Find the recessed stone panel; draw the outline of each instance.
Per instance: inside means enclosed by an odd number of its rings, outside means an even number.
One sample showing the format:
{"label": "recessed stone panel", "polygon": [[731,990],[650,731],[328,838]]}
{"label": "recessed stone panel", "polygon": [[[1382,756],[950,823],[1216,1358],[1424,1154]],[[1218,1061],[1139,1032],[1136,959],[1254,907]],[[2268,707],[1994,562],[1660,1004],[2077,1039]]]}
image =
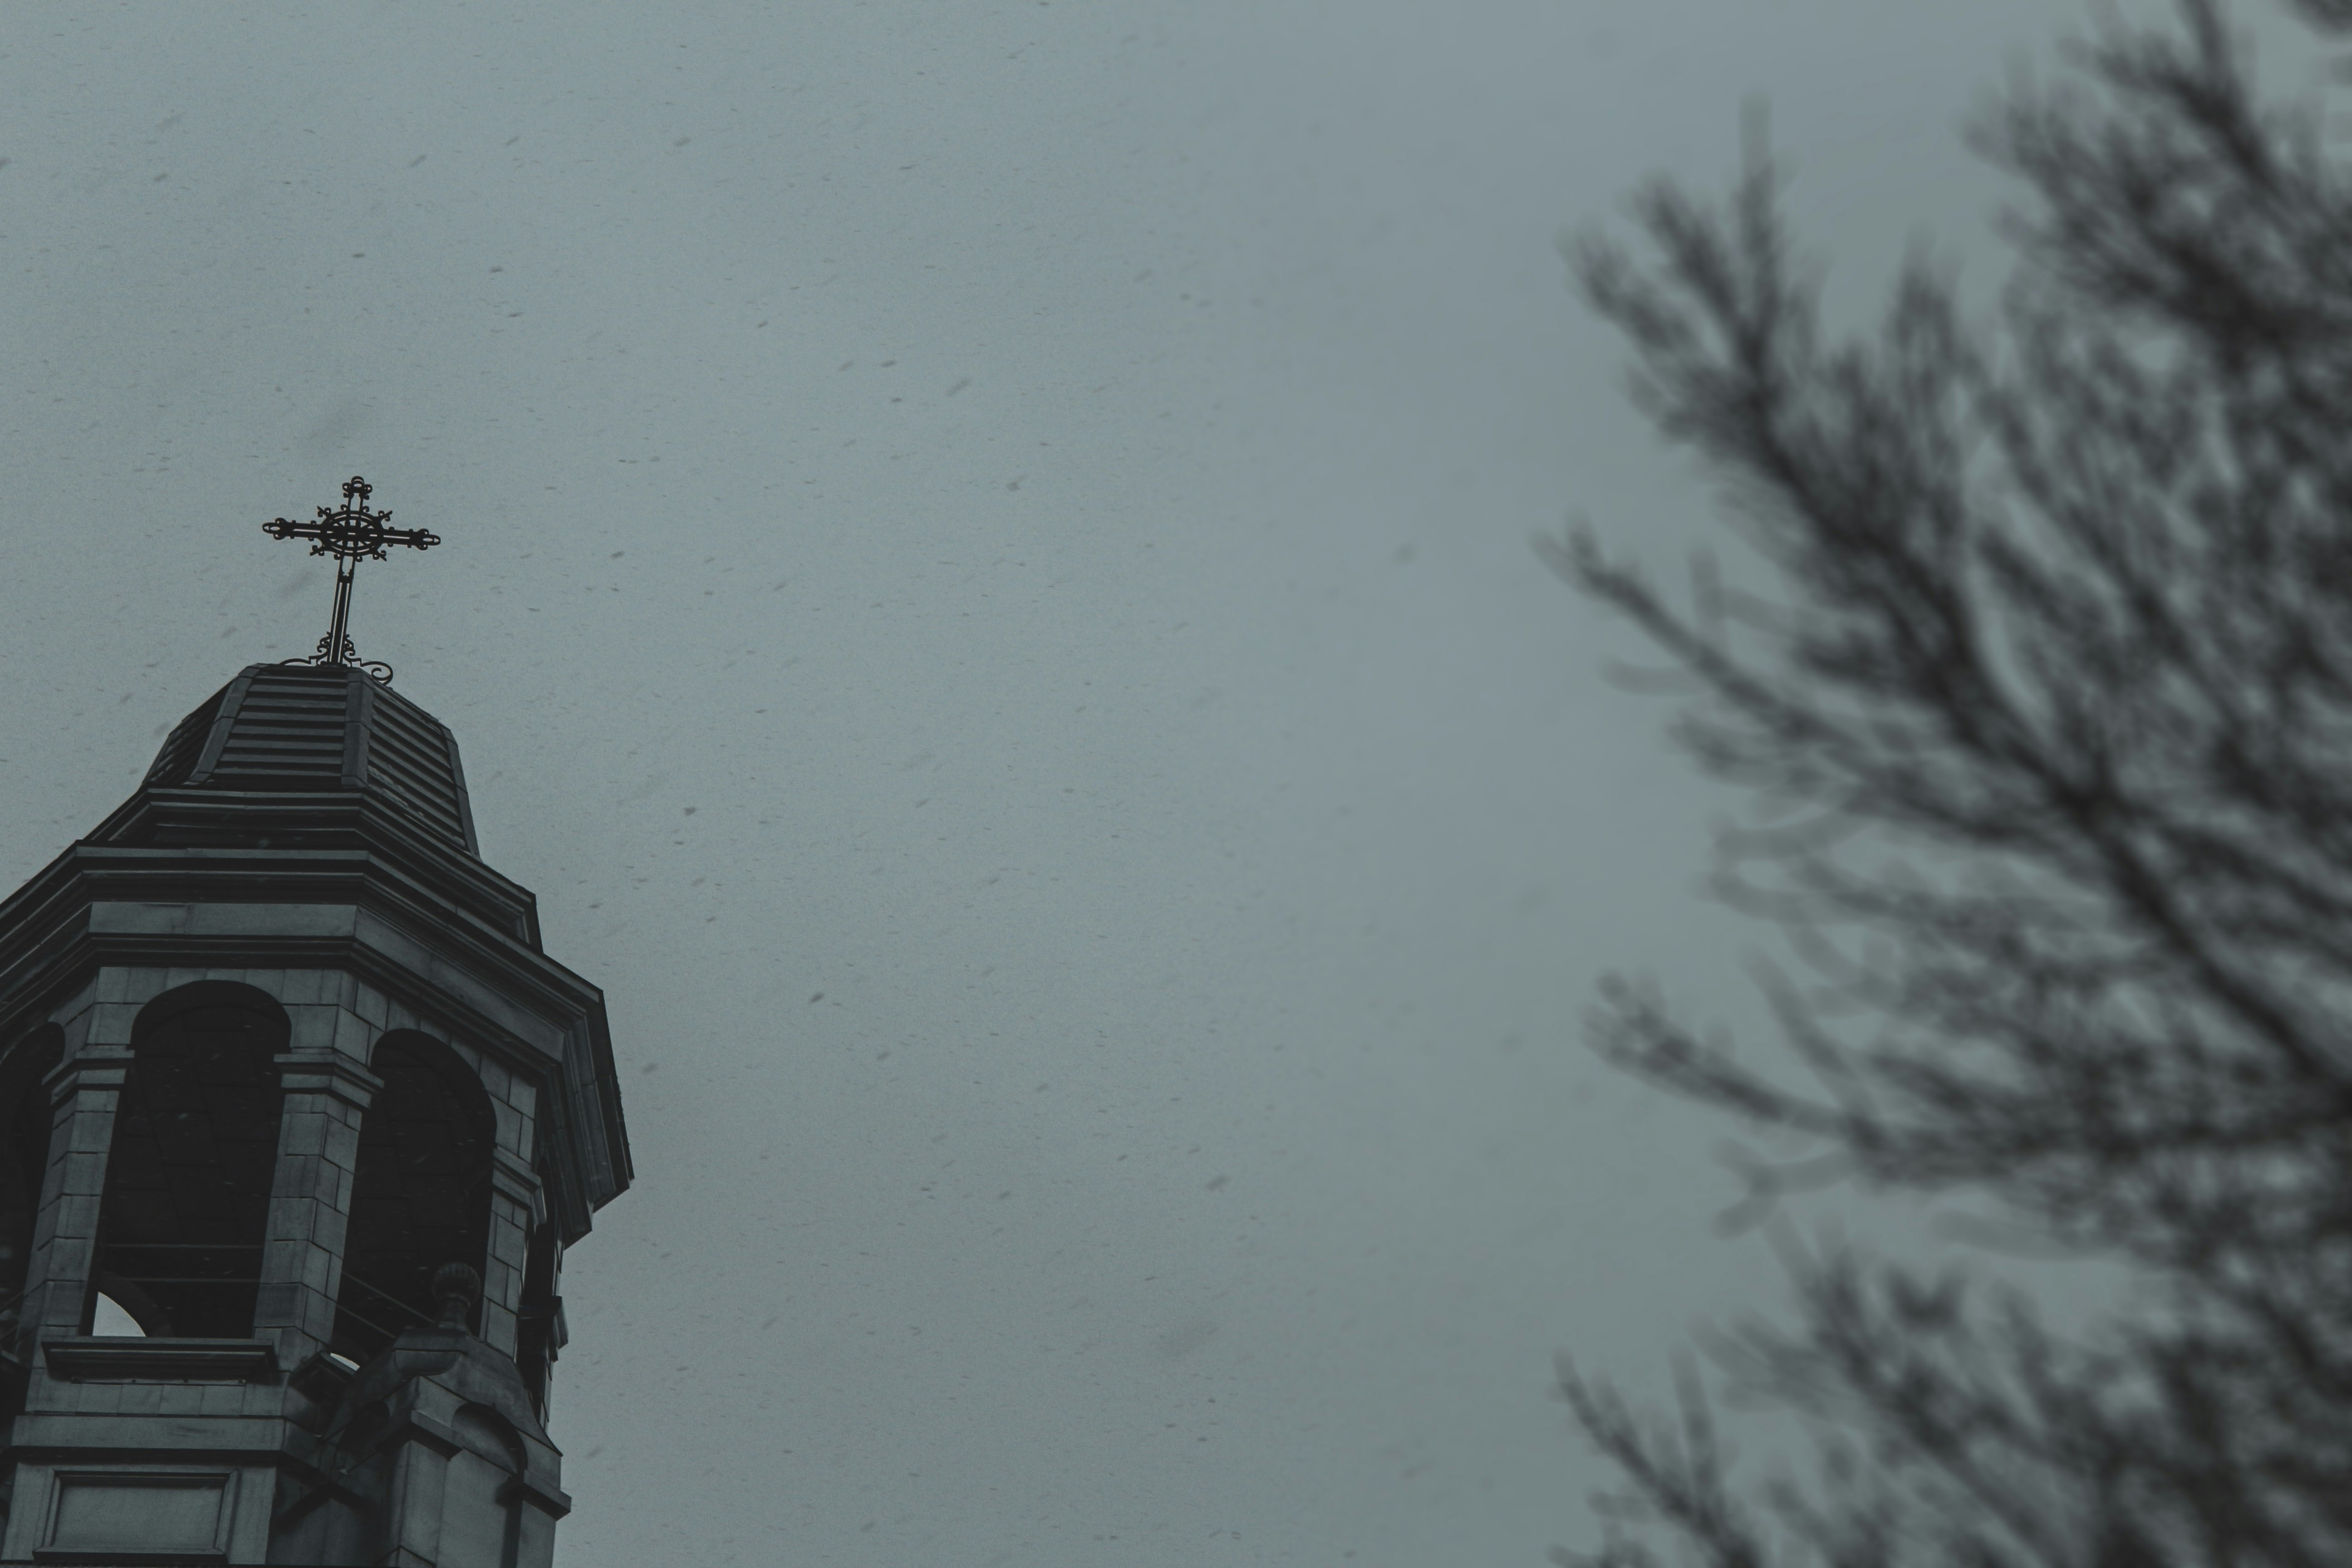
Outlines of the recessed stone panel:
{"label": "recessed stone panel", "polygon": [[112,1553],[226,1553],[234,1472],[61,1472],[57,1475],[53,1507],[43,1555],[68,1554],[95,1558]]}

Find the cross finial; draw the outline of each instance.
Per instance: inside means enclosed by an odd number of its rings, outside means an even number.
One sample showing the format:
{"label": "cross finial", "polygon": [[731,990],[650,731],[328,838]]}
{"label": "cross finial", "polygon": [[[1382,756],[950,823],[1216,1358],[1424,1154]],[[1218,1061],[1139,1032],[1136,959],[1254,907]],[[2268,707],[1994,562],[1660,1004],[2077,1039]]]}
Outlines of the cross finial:
{"label": "cross finial", "polygon": [[424,530],[393,530],[385,527],[390,512],[372,512],[366,508],[373,488],[356,475],[341,486],[341,508],[317,507],[315,521],[295,521],[281,517],[263,525],[272,538],[309,540],[312,555],[333,554],[338,565],[331,626],[312,656],[283,661],[287,663],[359,667],[379,682],[389,682],[394,672],[388,664],[359,659],[348,632],[351,586],[357,562],[362,559],[386,560],[384,546],[395,543],[422,550],[442,542],[438,536]]}

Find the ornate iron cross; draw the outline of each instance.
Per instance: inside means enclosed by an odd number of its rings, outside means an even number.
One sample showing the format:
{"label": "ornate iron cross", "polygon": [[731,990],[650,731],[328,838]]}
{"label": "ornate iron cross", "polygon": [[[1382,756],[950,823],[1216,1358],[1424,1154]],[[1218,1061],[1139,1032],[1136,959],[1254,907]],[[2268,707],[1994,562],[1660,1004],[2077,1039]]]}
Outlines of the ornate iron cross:
{"label": "ornate iron cross", "polygon": [[362,559],[386,560],[384,546],[392,543],[425,550],[443,542],[425,530],[393,530],[385,527],[391,513],[368,511],[366,504],[373,488],[356,475],[341,488],[344,505],[336,510],[318,506],[316,521],[298,521],[279,518],[263,525],[272,538],[312,541],[311,555],[333,554],[338,565],[331,629],[311,657],[286,659],[286,663],[359,667],[378,682],[389,683],[394,672],[390,665],[359,659],[348,632],[352,584],[356,563]]}

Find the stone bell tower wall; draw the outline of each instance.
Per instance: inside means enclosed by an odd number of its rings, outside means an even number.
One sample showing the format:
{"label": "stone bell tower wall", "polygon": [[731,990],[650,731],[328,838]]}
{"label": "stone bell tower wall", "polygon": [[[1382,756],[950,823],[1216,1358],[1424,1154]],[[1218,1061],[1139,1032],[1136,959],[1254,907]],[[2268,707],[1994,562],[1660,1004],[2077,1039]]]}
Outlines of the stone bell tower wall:
{"label": "stone bell tower wall", "polygon": [[[534,1159],[539,1089],[457,1032],[345,969],[174,969],[106,966],[51,1019],[62,1058],[39,1087],[50,1103],[47,1152],[12,1355],[18,1373],[8,1519],[0,1562],[28,1562],[72,1551],[127,1551],[161,1534],[194,1551],[208,1530],[227,1562],[265,1560],[274,1516],[337,1471],[329,1436],[349,1374],[323,1354],[341,1346],[382,1354],[400,1335],[438,1329],[408,1291],[367,1290],[344,1270],[367,1120],[383,1083],[369,1064],[388,1050],[413,1059],[435,1050],[463,1069],[480,1099],[487,1145],[458,1201],[479,1206],[443,1230],[478,1237],[478,1252],[453,1259],[478,1269],[484,1287],[462,1329],[512,1369],[530,1235],[549,1219]],[[199,1255],[122,1244],[125,1216],[172,1194],[125,1186],[127,1173],[152,1187],[159,1163],[123,1108],[137,1096],[141,1051],[183,1018],[236,1011],[278,1021],[281,1047],[269,1053],[268,1170],[247,1237],[205,1236]],[[453,1506],[491,1518],[465,1479],[502,1454],[544,1449],[533,1467],[518,1458],[509,1479],[537,1470],[544,1500],[561,1498],[540,1412],[528,1404],[499,1419],[529,1427],[487,1457],[467,1447],[422,1458],[379,1447],[361,1460],[374,1479],[414,1503],[422,1464],[457,1466]],[[206,1308],[226,1258],[250,1257],[246,1323],[201,1322],[205,1335],[178,1335],[169,1311]],[[100,1290],[156,1313],[144,1343],[92,1340],[91,1307]],[[364,1543],[370,1512],[344,1505],[340,1537]],[[541,1506],[512,1528],[536,1540],[559,1513]],[[251,1110],[252,1094],[228,1093],[199,1114]],[[373,1345],[352,1343],[350,1318],[368,1323]],[[379,1205],[440,1195],[378,1191]],[[448,1394],[425,1398],[422,1431]],[[193,1266],[201,1278],[163,1273]]]}
{"label": "stone bell tower wall", "polygon": [[[0,905],[0,1563],[129,1560],[433,1568],[545,1568],[567,1500],[545,1422],[550,1363],[563,1342],[560,1259],[632,1174],[602,994],[541,950],[534,899],[478,858],[454,742],[430,715],[345,673],[254,667],[189,716],[133,797]],[[136,1338],[92,1333],[100,1292],[147,1331]]]}

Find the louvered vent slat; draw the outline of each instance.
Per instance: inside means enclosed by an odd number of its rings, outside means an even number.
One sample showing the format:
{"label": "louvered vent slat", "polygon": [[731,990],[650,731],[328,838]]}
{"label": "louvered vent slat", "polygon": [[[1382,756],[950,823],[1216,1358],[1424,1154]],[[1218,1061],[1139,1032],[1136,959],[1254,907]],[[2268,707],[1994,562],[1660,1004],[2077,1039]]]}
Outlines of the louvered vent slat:
{"label": "louvered vent slat", "polygon": [[378,760],[375,766],[389,778],[405,787],[420,792],[423,797],[454,808],[454,794],[444,778],[436,777],[433,770],[404,758],[395,756]]}
{"label": "louvered vent slat", "polygon": [[204,704],[185,717],[169,734],[146,781],[150,786],[170,786],[184,783],[208,738],[228,689],[226,685]]}
{"label": "louvered vent slat", "polygon": [[448,762],[446,735],[438,724],[402,700],[378,693],[371,727],[369,760],[369,783],[382,788],[426,823],[463,842],[466,832]]}

